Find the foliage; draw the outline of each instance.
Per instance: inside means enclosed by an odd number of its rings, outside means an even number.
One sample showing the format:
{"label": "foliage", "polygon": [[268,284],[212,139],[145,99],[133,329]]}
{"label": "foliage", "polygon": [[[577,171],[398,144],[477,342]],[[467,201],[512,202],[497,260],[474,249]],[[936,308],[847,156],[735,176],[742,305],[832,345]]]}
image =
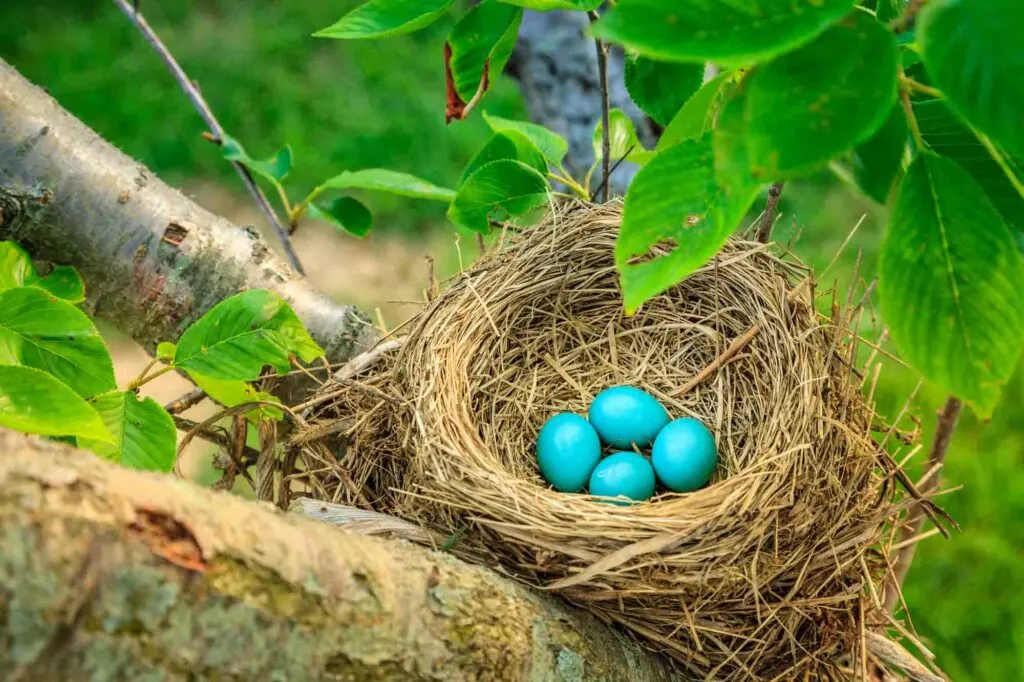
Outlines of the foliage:
{"label": "foliage", "polygon": [[169,472],[177,456],[175,421],[166,409],[150,398],[139,396],[141,386],[172,369],[187,373],[211,398],[227,407],[253,404],[246,415],[250,420],[280,419],[283,415],[274,398],[248,383],[262,376],[269,366],[276,373],[288,372],[297,361],[310,362],[324,355],[289,306],[274,293],[262,290],[245,291],[221,302],[185,330],[177,344],[165,341],[157,346],[155,359],[124,391],[116,388],[110,353],[91,320],[76,307],[50,293],[57,288],[77,299],[85,295],[75,271],[62,273],[61,282],[80,285],[55,287],[51,277],[40,277],[24,250],[10,242],[0,242],[0,359],[0,426],[48,436],[76,438],[79,445],[125,466]]}
{"label": "foliage", "polygon": [[[989,416],[1020,355],[1024,315],[1012,292],[1024,288],[1024,266],[1015,244],[1024,198],[1018,163],[1024,152],[1020,111],[1024,103],[1024,86],[1018,74],[1024,59],[1011,34],[1024,12],[1014,0],[935,0],[925,3],[886,0],[863,7],[850,0],[795,3],[788,0],[725,1],[621,0],[605,10],[591,30],[596,37],[631,49],[624,77],[633,100],[667,130],[654,153],[642,147],[626,115],[609,111],[610,130],[595,130],[595,151],[599,161],[606,143],[617,161],[625,157],[643,166],[628,190],[616,256],[626,311],[631,312],[704,264],[740,225],[761,186],[834,167],[856,182],[869,197],[895,203],[880,272],[879,295],[901,353],[932,382],[965,399],[981,416]],[[498,135],[514,131],[526,138],[493,137],[464,174],[447,214],[456,224],[485,233],[498,220],[525,215],[564,188],[587,199],[596,165],[580,184],[561,169],[566,141],[534,124],[483,115]],[[462,18],[447,42],[460,48],[456,66],[471,65],[469,72],[449,72],[449,102],[471,96],[474,105],[486,90],[488,54],[504,54],[512,13],[491,0]],[[373,0],[343,17],[342,23],[389,5],[391,24],[412,21],[399,0]],[[535,9],[594,9],[595,2],[509,2]],[[698,89],[706,61],[726,71]],[[434,5],[426,3],[417,10],[416,27],[430,24]],[[480,42],[467,53],[468,35]],[[957,117],[946,110],[946,95]]]}
{"label": "foliage", "polygon": [[[311,38],[313,30],[326,26],[360,1],[308,2],[285,0],[256,6],[249,0],[180,0],[139,5],[147,19],[197,83],[224,128],[256,158],[265,158],[288,142],[296,160],[285,185],[299,200],[324,179],[348,169],[383,167],[405,170],[449,187],[491,132],[478,115],[457,126],[445,126],[442,45],[457,13],[453,10],[423,31],[393,39],[338,42]],[[223,213],[249,207],[234,170],[221,158],[215,145],[200,135],[205,125],[183,98],[162,61],[110,1],[50,0],[44,3],[4,2],[0,31],[0,55],[30,80],[46,88],[61,105],[167,182],[196,194],[215,211]],[[390,234],[420,235],[444,219],[446,205],[430,201],[416,202],[388,193],[353,190],[343,193],[363,202],[373,211],[375,227]],[[522,117],[523,106],[517,86],[509,77],[493,79],[486,98],[488,111],[510,118]],[[274,201],[273,187],[257,178]]]}

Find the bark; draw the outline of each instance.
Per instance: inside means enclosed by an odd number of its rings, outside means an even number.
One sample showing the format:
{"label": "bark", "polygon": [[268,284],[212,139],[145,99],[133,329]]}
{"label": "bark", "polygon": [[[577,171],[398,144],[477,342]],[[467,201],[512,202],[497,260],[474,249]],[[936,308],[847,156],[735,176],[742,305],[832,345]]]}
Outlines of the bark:
{"label": "bark", "polygon": [[[594,163],[593,134],[602,113],[602,94],[594,39],[587,35],[589,23],[586,13],[577,11],[558,11],[540,12],[526,11],[521,25],[517,45],[509,63],[509,73],[519,80],[530,120],[554,130],[566,138],[570,145],[565,165],[574,177],[581,178]],[[620,48],[612,48],[608,58],[608,78],[610,107],[622,109],[633,120],[641,140],[649,146],[653,146],[655,136],[644,114],[630,99],[624,83],[624,56]],[[612,174],[611,188],[614,194],[624,194],[638,167],[625,161]],[[601,176],[598,171],[591,184],[596,188]]]}
{"label": "bark", "polygon": [[166,476],[125,470],[82,451],[0,430],[0,648],[0,677],[11,680],[336,680],[669,680],[669,673],[660,660],[591,617],[452,557],[399,542],[362,536]]}
{"label": "bark", "polygon": [[223,298],[247,288],[270,288],[288,300],[332,361],[341,361],[366,347],[372,329],[353,307],[333,302],[275,255],[252,227],[241,228],[206,211],[101,138],[55,102],[44,91],[22,78],[10,65],[0,59],[0,239],[16,241],[26,247],[35,259],[77,266],[88,285],[88,311],[107,320],[152,351],[157,342],[176,339],[181,331]]}

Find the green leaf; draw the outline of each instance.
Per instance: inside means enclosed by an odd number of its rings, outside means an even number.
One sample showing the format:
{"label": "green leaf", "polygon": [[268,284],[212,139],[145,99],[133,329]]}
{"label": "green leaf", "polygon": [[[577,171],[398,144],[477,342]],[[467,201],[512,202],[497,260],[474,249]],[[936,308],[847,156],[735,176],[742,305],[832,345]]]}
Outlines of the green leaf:
{"label": "green leaf", "polygon": [[[199,388],[206,392],[209,397],[218,403],[228,408],[257,401],[279,402],[273,395],[256,390],[252,385],[244,381],[217,379],[192,371],[189,375]],[[258,421],[263,418],[278,420],[283,419],[284,415],[282,410],[273,406],[265,405],[248,412],[246,416]]]}
{"label": "green leaf", "polygon": [[79,436],[78,445],[91,451],[108,460],[129,468],[163,472],[170,472],[176,459],[177,441],[176,428],[173,419],[160,405],[150,398],[141,399],[132,391],[121,392],[113,391],[96,397],[91,402],[114,438],[113,442],[105,442]]}
{"label": "green leaf", "polygon": [[758,186],[751,184],[725,188],[716,181],[710,133],[698,140],[686,140],[657,154],[634,178],[626,195],[622,223],[615,251],[616,262],[620,272],[625,307],[628,314],[634,313],[643,302],[673,286],[710,259],[740,223],[757,196]]}
{"label": "green leaf", "polygon": [[543,155],[533,142],[522,133],[511,129],[500,133],[495,133],[465,168],[459,181],[459,187],[478,169],[489,162],[504,159],[518,160],[533,168],[543,175],[547,175],[548,167],[547,162]]}
{"label": "green leaf", "polygon": [[342,39],[356,39],[379,38],[410,33],[426,27],[442,16],[454,0],[369,0],[346,14],[336,23],[315,33],[315,37]]}
{"label": "green leaf", "polygon": [[82,302],[85,298],[85,286],[76,269],[70,266],[55,266],[50,273],[44,277],[35,277],[29,284],[43,289],[60,299],[73,304]]}
{"label": "green leaf", "polygon": [[[811,171],[869,138],[883,124],[896,98],[897,48],[893,36],[868,14],[858,10],[827,30],[815,41],[768,63],[754,68],[739,86],[735,98],[742,115],[729,118],[732,128],[726,134],[745,138],[746,164],[755,178],[769,180],[790,177]],[[724,153],[716,147],[716,154]]]}
{"label": "green leaf", "polygon": [[878,0],[876,7],[876,14],[877,18],[880,23],[887,24],[901,15],[909,0]]}
{"label": "green leaf", "polygon": [[0,292],[10,289],[25,286],[27,281],[35,277],[35,270],[30,257],[20,246],[10,241],[1,241],[0,246]]}
{"label": "green leaf", "polygon": [[258,174],[274,183],[280,183],[290,174],[293,164],[293,153],[291,148],[288,144],[266,160],[256,160],[249,156],[239,141],[228,136],[223,136],[221,148],[223,158],[240,163],[253,172]]}
{"label": "green leaf", "polygon": [[682,64],[655,61],[639,55],[631,55],[626,58],[624,76],[625,84],[631,98],[645,113],[662,126],[667,125],[688,99],[693,96],[702,85],[704,72],[704,64]]}
{"label": "green leaf", "polygon": [[[612,109],[609,113],[610,143],[610,157],[613,161],[623,158],[628,153],[627,160],[641,165],[647,162],[653,154],[644,148],[638,137],[632,121],[627,114],[618,109]],[[592,142],[596,160],[601,160],[603,156],[603,123],[599,120],[595,129]]]}
{"label": "green leaf", "polygon": [[30,257],[19,245],[9,241],[0,242],[0,292],[12,288],[27,286],[34,286],[48,291],[55,296],[70,303],[78,303],[84,300],[84,284],[75,269],[69,266],[55,266],[49,275],[42,277],[38,275]]}
{"label": "green leaf", "polygon": [[909,132],[904,111],[898,102],[891,107],[888,117],[875,134],[855,148],[852,155],[854,177],[862,191],[877,202],[885,204],[900,173],[906,149]]}
{"label": "green leaf", "polygon": [[812,40],[853,8],[853,0],[688,0],[622,0],[593,27],[593,33],[598,37],[622,44],[652,58],[670,61],[697,62],[713,61],[721,66],[743,66],[762,61],[793,49]]}
{"label": "green leaf", "polygon": [[[955,161],[969,173],[980,185],[993,204],[1011,228],[1019,232],[1024,232],[1024,200],[985,147],[942,100],[927,100],[913,103],[913,110],[923,139],[932,151]],[[1019,179],[1024,181],[1019,164],[1011,160],[1010,165]]]}
{"label": "green leaf", "polygon": [[360,238],[366,236],[372,228],[373,218],[372,214],[366,206],[352,197],[344,196],[333,199],[326,205],[310,204],[308,210],[311,217],[327,221],[342,228],[349,233]]}
{"label": "green leaf", "polygon": [[1024,334],[1024,261],[1008,228],[976,182],[955,161],[923,151],[911,165],[900,185],[879,259],[879,292],[882,311],[902,356],[932,382],[967,401],[983,418],[991,415],[1002,388],[1017,363]]}
{"label": "green leaf", "polygon": [[0,293],[0,363],[30,367],[50,373],[66,384],[81,396],[87,398],[116,387],[111,357],[96,327],[86,315],[70,304],[56,298],[41,289],[27,287],[8,290]]}
{"label": "green leaf", "polygon": [[78,436],[110,441],[112,437],[99,415],[89,404],[66,385],[49,374],[34,368],[0,365],[0,426],[35,434],[51,436]]}
{"label": "green leaf", "polygon": [[502,0],[502,2],[537,11],[546,11],[562,9],[569,10],[594,10],[602,4],[603,0]]}
{"label": "green leaf", "polygon": [[448,35],[447,42],[451,50],[449,65],[456,93],[465,102],[472,100],[480,87],[486,89],[502,72],[514,48],[523,9],[495,0],[485,0],[471,9],[461,18]]}
{"label": "green leaf", "polygon": [[1018,0],[932,0],[922,10],[917,21],[917,30],[925,65],[936,86],[941,89],[956,110],[977,129],[989,136],[1016,158],[1024,158],[1024,54],[1021,46],[1019,33],[1024,25],[1024,4]]}
{"label": "green leaf", "polygon": [[550,201],[550,191],[546,178],[535,169],[519,161],[505,159],[487,163],[474,172],[462,185],[448,210],[448,218],[458,225],[484,233],[490,231],[490,220],[502,220],[509,216],[520,216]]}
{"label": "green leaf", "polygon": [[307,363],[323,354],[323,350],[315,343],[290,307],[275,293],[265,290],[250,290],[230,297],[217,305],[185,331],[177,345],[176,366],[186,370],[221,379],[254,380],[259,377],[264,366],[272,366],[281,373],[290,370],[290,355],[296,355]]}
{"label": "green leaf", "polygon": [[332,189],[358,189],[378,191],[414,198],[450,202],[455,196],[454,190],[438,186],[412,175],[386,169],[365,169],[356,171],[346,171],[325,181],[321,187]]}
{"label": "green leaf", "polygon": [[656,147],[659,151],[672,146],[685,139],[697,139],[713,127],[724,87],[732,77],[731,73],[725,72],[704,83],[694,95],[690,97],[665,128]]}
{"label": "green leaf", "polygon": [[531,140],[549,162],[554,165],[560,164],[568,150],[568,144],[564,138],[542,126],[533,123],[511,120],[489,115],[485,111],[483,117],[494,132],[503,132],[511,130],[521,133]]}
{"label": "green leaf", "polygon": [[157,345],[156,354],[156,358],[164,362],[173,363],[175,359],[177,349],[176,344],[169,342],[161,342]]}

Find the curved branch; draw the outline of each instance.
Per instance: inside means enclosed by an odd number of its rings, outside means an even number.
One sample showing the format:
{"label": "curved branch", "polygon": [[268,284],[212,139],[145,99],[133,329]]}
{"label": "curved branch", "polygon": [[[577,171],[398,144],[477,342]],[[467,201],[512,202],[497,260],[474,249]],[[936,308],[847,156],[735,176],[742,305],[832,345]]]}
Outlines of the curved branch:
{"label": "curved branch", "polygon": [[442,553],[430,552],[399,542],[366,537],[167,477],[122,469],[89,454],[0,430],[0,599],[8,616],[0,621],[0,669],[22,679],[84,680],[101,673],[104,680],[170,679],[287,680],[541,680],[574,679],[645,682],[671,679],[663,663],[628,639],[581,612]]}
{"label": "curved branch", "polygon": [[20,242],[36,258],[77,267],[87,283],[89,310],[134,338],[151,352],[159,341],[176,339],[180,331],[222,299],[247,288],[268,288],[287,299],[333,362],[343,360],[366,348],[373,329],[351,306],[336,304],[275,255],[252,228],[243,229],[205,210],[155,177],[150,171],[109,144],[0,59],[0,239]]}

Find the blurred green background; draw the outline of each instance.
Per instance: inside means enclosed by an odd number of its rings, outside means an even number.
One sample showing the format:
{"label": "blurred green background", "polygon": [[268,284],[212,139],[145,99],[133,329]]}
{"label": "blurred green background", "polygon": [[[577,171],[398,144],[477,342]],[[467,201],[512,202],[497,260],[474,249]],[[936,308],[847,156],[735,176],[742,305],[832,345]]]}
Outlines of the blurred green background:
{"label": "blurred green background", "polygon": [[[489,133],[478,115],[451,127],[444,124],[443,38],[457,13],[414,35],[378,41],[342,43],[311,38],[310,33],[337,20],[355,0],[250,2],[239,0],[142,0],[142,9],[203,92],[226,130],[257,156],[266,156],[287,142],[295,149],[296,171],[288,183],[295,195],[303,194],[322,179],[347,169],[385,167],[412,173],[449,187]],[[949,541],[935,536],[922,543],[904,590],[915,626],[953,680],[1024,680],[1024,487],[1024,374],[1019,369],[991,423],[981,424],[966,411],[948,457],[945,483],[962,488],[941,500],[963,529]],[[112,3],[101,0],[5,0],[0,25],[0,55],[97,131],[170,182],[196,194],[202,203],[239,221],[258,221],[232,170],[199,134],[205,129],[158,59]],[[299,254],[315,262],[313,277],[322,286],[371,309],[378,307],[390,325],[409,311],[394,299],[416,298],[424,283],[422,256],[429,253],[440,259],[440,271],[450,271],[476,251],[464,238],[460,249],[441,205],[374,195],[367,198],[380,228],[361,243],[314,225]],[[851,280],[858,249],[862,254],[861,277],[872,278],[886,211],[826,174],[786,186],[778,238],[799,236],[794,251],[815,267],[823,270],[860,216],[867,218],[822,286],[836,279],[842,291]],[[882,414],[893,414],[918,381],[912,371],[896,368],[884,373],[878,396]],[[484,109],[504,116],[523,117],[523,107],[515,84],[502,79],[485,101]],[[925,385],[911,408],[930,437],[943,394]],[[355,281],[338,285],[339,265],[353,277]]]}

